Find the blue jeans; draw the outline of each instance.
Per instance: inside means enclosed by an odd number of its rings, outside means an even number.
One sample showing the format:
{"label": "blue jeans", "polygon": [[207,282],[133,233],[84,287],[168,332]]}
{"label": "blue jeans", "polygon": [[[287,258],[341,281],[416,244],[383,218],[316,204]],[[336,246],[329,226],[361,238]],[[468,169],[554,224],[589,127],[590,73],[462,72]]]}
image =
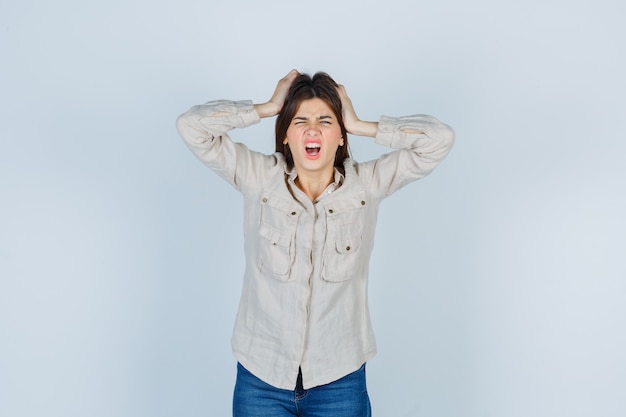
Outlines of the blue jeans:
{"label": "blue jeans", "polygon": [[294,390],[287,390],[276,388],[260,380],[238,363],[237,368],[237,376],[233,400],[233,417],[371,417],[371,407],[365,381],[365,364],[358,370],[338,380],[328,384],[304,390],[302,386],[302,378],[300,373]]}

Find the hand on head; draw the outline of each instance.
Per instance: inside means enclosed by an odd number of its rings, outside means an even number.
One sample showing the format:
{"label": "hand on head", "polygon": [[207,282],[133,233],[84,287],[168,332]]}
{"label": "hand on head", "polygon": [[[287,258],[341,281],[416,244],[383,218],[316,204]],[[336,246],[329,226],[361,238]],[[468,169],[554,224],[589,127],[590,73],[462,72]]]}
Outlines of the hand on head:
{"label": "hand on head", "polygon": [[276,115],[281,111],[289,90],[293,82],[300,73],[297,70],[293,69],[279,81],[273,94],[269,101],[265,103],[255,105],[255,108],[260,117],[271,117]]}
{"label": "hand on head", "polygon": [[350,99],[344,86],[339,84],[337,88],[337,91],[342,103],[342,113],[344,125],[348,133],[354,133],[354,126],[360,121],[354,109],[351,99]]}

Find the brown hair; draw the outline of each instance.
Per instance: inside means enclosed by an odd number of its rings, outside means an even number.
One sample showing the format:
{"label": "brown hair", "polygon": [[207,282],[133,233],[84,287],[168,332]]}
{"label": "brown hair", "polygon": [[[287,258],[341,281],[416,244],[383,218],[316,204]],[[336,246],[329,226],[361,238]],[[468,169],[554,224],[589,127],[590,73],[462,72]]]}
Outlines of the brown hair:
{"label": "brown hair", "polygon": [[338,84],[327,74],[323,72],[318,72],[312,77],[307,74],[300,74],[293,82],[290,88],[282,108],[276,119],[275,131],[276,139],[276,152],[282,153],[285,157],[288,167],[292,168],[294,164],[292,155],[288,145],[283,143],[288,129],[297,110],[302,101],[315,98],[323,100],[330,108],[333,112],[340,126],[344,144],[338,147],[335,157],[334,166],[343,170],[343,164],[344,160],[351,157],[349,153],[347,132],[343,122],[342,107],[341,100],[337,91]]}

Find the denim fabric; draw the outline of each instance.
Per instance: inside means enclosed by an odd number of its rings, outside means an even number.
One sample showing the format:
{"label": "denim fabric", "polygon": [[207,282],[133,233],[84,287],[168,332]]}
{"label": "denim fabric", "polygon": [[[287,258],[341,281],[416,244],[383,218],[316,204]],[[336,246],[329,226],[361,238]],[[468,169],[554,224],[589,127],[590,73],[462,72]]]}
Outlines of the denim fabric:
{"label": "denim fabric", "polygon": [[334,382],[305,390],[302,386],[302,379],[300,373],[294,390],[286,390],[274,387],[264,382],[255,376],[238,363],[237,368],[237,377],[233,400],[233,417],[371,417],[371,407],[366,386],[365,363],[359,369]]}

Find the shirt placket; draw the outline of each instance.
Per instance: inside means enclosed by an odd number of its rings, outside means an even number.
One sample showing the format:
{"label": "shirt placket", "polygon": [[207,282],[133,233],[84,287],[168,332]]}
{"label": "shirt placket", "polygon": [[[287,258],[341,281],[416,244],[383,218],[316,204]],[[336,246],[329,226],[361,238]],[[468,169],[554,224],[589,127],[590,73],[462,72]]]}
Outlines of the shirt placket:
{"label": "shirt placket", "polygon": [[[304,345],[302,346],[300,366],[303,379],[308,379],[310,372],[310,364],[306,363],[304,359],[307,355],[305,354],[308,345],[317,343],[318,341],[309,339],[310,308],[311,300],[315,293],[315,288],[319,283],[321,279],[322,261],[326,238],[326,217],[324,201],[328,199],[338,187],[340,177],[337,173],[334,182],[329,185],[315,202],[311,202],[309,198],[295,184],[295,176],[290,177],[288,182],[292,195],[301,202],[305,209],[302,214],[303,222],[299,225],[297,241],[302,247],[309,247],[309,254],[306,258],[310,268],[305,268],[310,272],[306,281],[306,285],[301,288],[308,293],[301,298],[306,301],[306,316],[303,321],[305,325]],[[296,262],[303,262],[302,258]]]}

